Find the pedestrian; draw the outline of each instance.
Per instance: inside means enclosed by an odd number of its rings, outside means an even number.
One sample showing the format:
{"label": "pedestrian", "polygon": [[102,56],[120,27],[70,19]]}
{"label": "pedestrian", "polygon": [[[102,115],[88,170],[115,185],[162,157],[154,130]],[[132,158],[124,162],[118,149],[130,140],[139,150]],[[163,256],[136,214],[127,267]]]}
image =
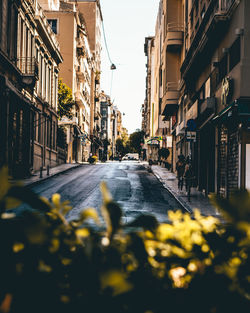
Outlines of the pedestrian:
{"label": "pedestrian", "polygon": [[185,160],[184,156],[180,155],[178,156],[178,160],[176,164],[177,175],[178,183],[178,187],[181,191],[183,187],[183,178],[185,170]]}
{"label": "pedestrian", "polygon": [[186,190],[188,197],[189,202],[190,200],[190,198],[191,188],[193,184],[194,176],[193,170],[190,158],[188,157],[187,156],[186,162],[184,176],[185,180]]}

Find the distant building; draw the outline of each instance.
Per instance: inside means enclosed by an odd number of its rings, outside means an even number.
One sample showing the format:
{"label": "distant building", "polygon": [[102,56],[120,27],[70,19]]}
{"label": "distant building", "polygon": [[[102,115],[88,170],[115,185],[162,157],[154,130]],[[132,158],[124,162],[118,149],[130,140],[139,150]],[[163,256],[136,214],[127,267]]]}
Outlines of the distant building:
{"label": "distant building", "polygon": [[101,135],[100,137],[102,141],[101,160],[108,160],[109,157],[108,152],[108,148],[111,143],[110,132],[110,110],[111,104],[110,97],[103,92],[101,92],[100,97],[101,118],[101,132],[100,130]]}
{"label": "distant building", "polygon": [[62,61],[59,45],[45,17],[42,9],[37,1],[13,1],[1,0],[0,5],[0,118],[0,165],[8,165],[11,175],[20,177],[27,176],[33,171],[37,170],[41,167],[49,166],[51,167],[57,165],[57,106],[58,66]]}

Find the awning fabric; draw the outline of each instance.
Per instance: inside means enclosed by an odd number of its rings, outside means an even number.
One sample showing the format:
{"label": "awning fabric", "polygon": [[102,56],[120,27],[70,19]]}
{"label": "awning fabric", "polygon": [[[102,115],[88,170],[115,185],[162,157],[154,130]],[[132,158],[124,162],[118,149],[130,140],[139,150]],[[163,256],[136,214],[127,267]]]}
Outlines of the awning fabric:
{"label": "awning fabric", "polygon": [[233,116],[237,116],[240,121],[246,119],[246,118],[249,119],[250,117],[250,99],[240,99],[233,102],[225,108],[213,118],[213,122],[217,123],[224,121]]}

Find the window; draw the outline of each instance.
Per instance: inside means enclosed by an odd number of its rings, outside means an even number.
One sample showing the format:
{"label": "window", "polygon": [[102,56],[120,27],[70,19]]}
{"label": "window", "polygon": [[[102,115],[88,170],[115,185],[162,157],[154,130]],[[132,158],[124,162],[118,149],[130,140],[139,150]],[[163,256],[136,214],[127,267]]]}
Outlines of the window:
{"label": "window", "polygon": [[57,19],[48,19],[48,23],[49,23],[51,27],[53,32],[56,34],[58,33],[57,24]]}
{"label": "window", "polygon": [[42,135],[43,122],[42,115],[41,113],[38,113],[38,119],[37,123],[38,131],[38,142],[41,144],[43,144]]}
{"label": "window", "polygon": [[51,148],[51,122],[48,118],[47,120],[47,147],[50,148]]}
{"label": "window", "polygon": [[229,68],[230,72],[240,61],[241,57],[241,44],[240,37],[238,37],[233,44],[229,50]]}
{"label": "window", "polygon": [[219,81],[223,81],[221,80],[227,75],[228,71],[228,54],[225,54],[223,58],[221,60],[219,64]]}

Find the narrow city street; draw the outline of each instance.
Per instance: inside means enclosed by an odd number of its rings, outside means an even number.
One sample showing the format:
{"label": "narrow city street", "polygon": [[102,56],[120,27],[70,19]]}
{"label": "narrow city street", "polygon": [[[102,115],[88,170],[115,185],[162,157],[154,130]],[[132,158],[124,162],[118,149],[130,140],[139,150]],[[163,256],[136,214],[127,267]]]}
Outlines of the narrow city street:
{"label": "narrow city street", "polygon": [[55,193],[61,194],[62,200],[69,200],[74,209],[69,214],[68,219],[72,219],[77,216],[80,210],[89,207],[97,208],[99,212],[102,201],[101,193],[99,187],[101,181],[106,181],[113,197],[121,206],[123,210],[123,222],[129,222],[135,217],[141,214],[154,214],[159,222],[167,221],[167,211],[179,209],[183,210],[172,196],[162,185],[155,176],[151,173],[141,164],[135,161],[123,161],[121,162],[110,162],[93,165],[84,165],[70,171],[51,178],[33,187],[33,190],[40,195],[49,198]]}

